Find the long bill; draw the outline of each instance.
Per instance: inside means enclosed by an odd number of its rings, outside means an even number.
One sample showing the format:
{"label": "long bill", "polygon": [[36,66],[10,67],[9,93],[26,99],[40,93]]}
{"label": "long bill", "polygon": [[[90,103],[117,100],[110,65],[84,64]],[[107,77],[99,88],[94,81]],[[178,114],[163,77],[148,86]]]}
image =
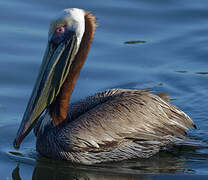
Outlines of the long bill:
{"label": "long bill", "polygon": [[70,67],[73,61],[76,54],[78,48],[76,44],[77,40],[76,36],[74,32],[69,32],[66,39],[61,42],[55,43],[52,41],[49,42],[45,52],[39,74],[34,87],[29,101],[21,123],[15,139],[13,144],[16,149],[18,149],[21,143],[34,126],[34,125],[45,109],[54,101],[60,90],[66,78],[69,73]]}

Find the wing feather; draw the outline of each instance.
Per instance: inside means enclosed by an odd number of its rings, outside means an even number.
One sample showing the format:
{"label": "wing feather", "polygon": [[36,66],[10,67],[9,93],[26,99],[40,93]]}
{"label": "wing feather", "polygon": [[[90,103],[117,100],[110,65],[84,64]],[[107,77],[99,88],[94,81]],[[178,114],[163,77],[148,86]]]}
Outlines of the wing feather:
{"label": "wing feather", "polygon": [[84,148],[96,150],[107,148],[111,148],[113,145],[117,146],[119,142],[123,142],[126,140],[133,142],[150,144],[150,142],[157,144],[163,145],[180,138],[184,138],[186,135],[186,131],[193,126],[195,126],[192,120],[183,112],[176,107],[168,103],[165,99],[167,99],[167,95],[163,99],[157,95],[151,94],[151,92],[146,90],[133,90],[113,89],[91,96],[76,103],[70,105],[69,116],[69,120],[70,122],[67,127],[63,128],[63,135],[70,140],[70,148],[83,150]]}

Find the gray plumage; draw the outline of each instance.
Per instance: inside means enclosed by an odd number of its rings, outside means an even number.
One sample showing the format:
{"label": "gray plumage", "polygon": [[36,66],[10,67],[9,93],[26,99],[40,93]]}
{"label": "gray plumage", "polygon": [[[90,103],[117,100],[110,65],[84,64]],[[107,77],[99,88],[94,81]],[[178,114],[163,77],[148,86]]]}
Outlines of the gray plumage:
{"label": "gray plumage", "polygon": [[168,103],[168,96],[164,94],[153,95],[150,91],[145,90],[112,89],[81,100],[69,105],[68,117],[66,122],[58,126],[53,126],[51,119],[44,123],[44,117],[39,120],[34,130],[37,137],[37,142],[36,146],[39,153],[47,157],[54,159],[63,159],[78,163],[91,164],[112,161],[117,161],[134,158],[148,158],[161,150],[162,148],[182,140],[186,135],[186,131],[190,128],[195,126],[192,120],[183,112],[176,107]]}

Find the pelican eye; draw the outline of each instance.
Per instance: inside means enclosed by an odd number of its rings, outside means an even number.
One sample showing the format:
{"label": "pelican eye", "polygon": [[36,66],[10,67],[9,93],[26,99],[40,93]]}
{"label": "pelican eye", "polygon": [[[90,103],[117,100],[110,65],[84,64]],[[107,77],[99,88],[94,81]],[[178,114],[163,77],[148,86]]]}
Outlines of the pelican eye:
{"label": "pelican eye", "polygon": [[64,25],[60,25],[62,26],[58,26],[56,30],[56,33],[64,33],[65,31],[66,26]]}
{"label": "pelican eye", "polygon": [[67,26],[64,24],[57,24],[56,27],[55,31],[50,41],[56,44],[58,44],[63,41],[66,35],[67,30]]}

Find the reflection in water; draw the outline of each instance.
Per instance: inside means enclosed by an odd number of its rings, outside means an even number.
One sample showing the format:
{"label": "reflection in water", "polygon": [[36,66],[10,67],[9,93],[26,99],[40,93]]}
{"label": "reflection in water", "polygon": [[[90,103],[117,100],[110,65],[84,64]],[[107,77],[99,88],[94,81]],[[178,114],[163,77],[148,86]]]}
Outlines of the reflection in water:
{"label": "reflection in water", "polygon": [[13,180],[21,180],[21,178],[19,172],[19,163],[16,168],[13,170],[12,175]]}
{"label": "reflection in water", "polygon": [[[129,179],[136,180],[147,180],[152,179],[148,176],[140,175],[133,175],[117,174],[113,174],[94,172],[80,171],[73,169],[62,169],[57,167],[53,167],[53,168],[45,166],[37,165],[34,169],[32,177],[33,180],[45,180],[49,179],[58,180],[67,180],[71,179],[82,180],[82,179],[95,180],[99,179],[100,180],[104,179],[115,180],[124,180]],[[19,170],[20,171],[19,165],[17,165],[17,167],[13,170],[12,175],[13,180],[21,180],[20,174]]]}
{"label": "reflection in water", "polygon": [[[183,154],[185,152],[179,150],[181,149],[176,149],[174,154],[162,152],[156,155],[149,159],[132,160],[115,163],[109,163],[93,165],[94,166],[78,165],[72,164],[66,161],[57,161],[48,159],[41,157],[37,160],[37,162],[33,171],[32,180],[43,180],[50,179],[57,180],[80,179],[87,179],[91,180],[98,179],[117,179],[121,180],[128,179],[135,179],[148,180],[153,178],[150,174],[176,174],[193,173],[192,169],[187,169],[185,161],[181,161],[179,154]],[[12,174],[13,180],[21,180],[20,174],[21,168],[21,163],[13,170]],[[144,175],[148,173],[149,175]]]}
{"label": "reflection in water", "polygon": [[148,179],[148,178],[136,176],[137,175],[127,175],[117,174],[99,173],[87,172],[83,171],[67,170],[69,171],[58,169],[56,170],[47,168],[47,167],[37,167],[34,169],[33,176],[33,180],[44,180],[48,179],[59,180],[79,179],[98,180],[106,179],[119,180],[124,180],[129,179],[129,178],[133,180],[135,179],[139,179],[143,180]]}

